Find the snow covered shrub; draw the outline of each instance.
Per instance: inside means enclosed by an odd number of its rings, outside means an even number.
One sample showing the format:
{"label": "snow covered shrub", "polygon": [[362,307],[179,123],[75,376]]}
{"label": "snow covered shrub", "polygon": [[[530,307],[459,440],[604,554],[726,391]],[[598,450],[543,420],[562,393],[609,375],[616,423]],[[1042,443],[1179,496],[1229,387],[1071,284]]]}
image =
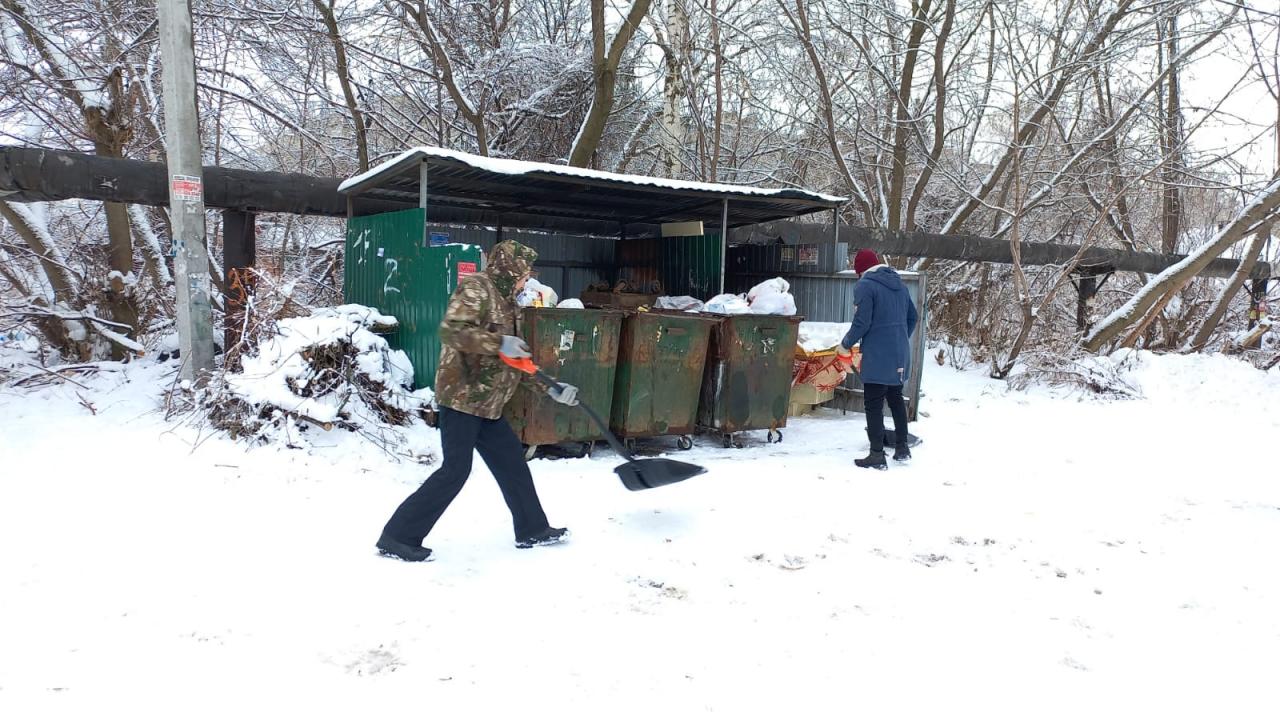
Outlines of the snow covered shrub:
{"label": "snow covered shrub", "polygon": [[313,310],[309,315],[262,323],[239,357],[239,368],[213,378],[198,396],[198,403],[214,427],[238,438],[249,438],[265,442],[281,439],[292,446],[306,426],[362,431],[379,426],[408,424],[432,402],[430,390],[413,391],[413,368],[405,352],[391,349],[387,341],[373,331],[390,332],[397,327],[396,319],[359,304]]}
{"label": "snow covered shrub", "polygon": [[1093,356],[1075,352],[1070,354],[1037,352],[1027,355],[1023,370],[1009,378],[1010,387],[1017,390],[1024,390],[1035,385],[1083,390],[1099,395],[1117,397],[1140,397],[1142,392],[1125,378],[1134,363],[1135,354],[1128,352],[1118,352],[1110,356]]}

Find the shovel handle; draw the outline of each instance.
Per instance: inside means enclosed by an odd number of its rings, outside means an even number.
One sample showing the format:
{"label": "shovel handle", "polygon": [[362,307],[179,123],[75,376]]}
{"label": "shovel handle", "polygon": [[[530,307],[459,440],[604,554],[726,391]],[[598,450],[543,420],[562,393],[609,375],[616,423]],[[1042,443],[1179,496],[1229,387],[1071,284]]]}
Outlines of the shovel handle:
{"label": "shovel handle", "polygon": [[[591,408],[580,400],[577,405],[588,415],[598,428],[614,451],[628,462],[632,462],[634,459],[624,446],[610,430],[606,422]],[[532,376],[540,383],[548,387],[559,387],[560,383],[537,367],[529,357],[523,358],[514,358],[500,354],[502,361],[508,365],[524,373]]]}

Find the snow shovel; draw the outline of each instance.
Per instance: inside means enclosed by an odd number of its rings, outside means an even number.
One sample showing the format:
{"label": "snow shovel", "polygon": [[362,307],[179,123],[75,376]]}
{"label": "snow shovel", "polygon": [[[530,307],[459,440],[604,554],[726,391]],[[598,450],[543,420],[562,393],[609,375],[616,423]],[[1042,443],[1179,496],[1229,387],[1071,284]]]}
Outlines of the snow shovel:
{"label": "snow shovel", "polygon": [[[697,465],[664,458],[635,459],[609,429],[605,421],[585,403],[579,402],[577,406],[584,410],[602,433],[614,451],[627,461],[613,469],[627,489],[633,491],[654,488],[675,483],[706,472],[705,468]],[[559,387],[560,383],[539,369],[530,358],[512,358],[505,355],[499,355],[506,364],[524,373],[531,375],[540,383],[548,387]]]}

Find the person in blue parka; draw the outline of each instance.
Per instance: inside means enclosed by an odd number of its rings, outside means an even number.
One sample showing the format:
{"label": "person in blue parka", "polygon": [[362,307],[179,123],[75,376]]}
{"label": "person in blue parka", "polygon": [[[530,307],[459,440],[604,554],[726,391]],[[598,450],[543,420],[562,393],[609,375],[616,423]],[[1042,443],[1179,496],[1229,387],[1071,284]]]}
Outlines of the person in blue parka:
{"label": "person in blue parka", "polygon": [[860,374],[864,389],[864,403],[870,452],[866,458],[854,460],[857,467],[886,469],[883,406],[886,399],[894,419],[896,447],[893,458],[896,462],[910,460],[907,428],[908,422],[903,390],[908,373],[909,339],[917,324],[918,314],[906,287],[894,269],[882,263],[871,249],[861,249],[855,254],[853,268],[859,279],[854,288],[855,311],[853,321],[841,344],[842,353],[848,355],[855,344],[861,343],[862,362]]}

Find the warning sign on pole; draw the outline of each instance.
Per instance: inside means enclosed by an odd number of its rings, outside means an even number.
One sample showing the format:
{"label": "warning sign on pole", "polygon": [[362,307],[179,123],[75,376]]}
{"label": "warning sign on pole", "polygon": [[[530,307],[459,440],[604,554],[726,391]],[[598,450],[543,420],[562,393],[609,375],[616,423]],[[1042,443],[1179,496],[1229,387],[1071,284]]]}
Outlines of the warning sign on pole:
{"label": "warning sign on pole", "polygon": [[201,200],[203,196],[202,189],[202,181],[199,177],[183,175],[173,175],[171,179],[171,198],[181,200]]}
{"label": "warning sign on pole", "polygon": [[457,265],[457,279],[459,280],[463,277],[476,273],[477,269],[476,263],[472,262],[464,262],[460,261]]}

